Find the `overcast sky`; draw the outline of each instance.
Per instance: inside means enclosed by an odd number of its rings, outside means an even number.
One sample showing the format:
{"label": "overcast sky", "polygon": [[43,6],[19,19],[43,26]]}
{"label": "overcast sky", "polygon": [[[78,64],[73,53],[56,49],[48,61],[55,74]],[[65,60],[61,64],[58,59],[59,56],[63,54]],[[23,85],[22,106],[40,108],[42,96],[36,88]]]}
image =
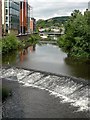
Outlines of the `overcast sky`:
{"label": "overcast sky", "polygon": [[89,8],[88,7],[88,4],[89,0],[28,0],[28,1],[33,8],[33,18],[34,16],[37,20],[40,19],[46,19],[59,16],[66,16],[70,15],[73,10],[78,9],[82,12],[86,10],[85,9]]}

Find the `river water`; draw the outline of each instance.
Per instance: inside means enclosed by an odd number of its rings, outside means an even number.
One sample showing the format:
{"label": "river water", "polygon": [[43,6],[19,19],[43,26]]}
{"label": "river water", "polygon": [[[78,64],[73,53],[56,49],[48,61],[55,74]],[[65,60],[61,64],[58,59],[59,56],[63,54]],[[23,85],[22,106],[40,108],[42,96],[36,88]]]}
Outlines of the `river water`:
{"label": "river water", "polygon": [[54,73],[70,76],[78,77],[83,78],[89,80],[90,78],[90,64],[84,64],[76,62],[72,62],[74,61],[68,59],[67,56],[67,54],[62,51],[58,46],[49,44],[44,44],[40,46],[38,45],[36,45],[36,49],[34,52],[30,46],[24,54],[18,53],[11,55],[5,56],[3,59],[3,63],[9,64],[13,64],[14,67],[15,65],[21,67],[25,68],[38,70],[45,71],[49,72]]}

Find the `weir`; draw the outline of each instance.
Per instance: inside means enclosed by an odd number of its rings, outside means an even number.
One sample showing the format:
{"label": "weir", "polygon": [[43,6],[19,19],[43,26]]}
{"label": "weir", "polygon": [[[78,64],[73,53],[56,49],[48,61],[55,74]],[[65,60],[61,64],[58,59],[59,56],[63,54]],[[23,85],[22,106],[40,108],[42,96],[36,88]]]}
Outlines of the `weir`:
{"label": "weir", "polygon": [[[88,81],[83,79],[83,80],[78,79],[76,78],[70,77],[59,75],[55,75],[38,71],[28,70],[21,69],[13,67],[7,69],[5,68],[2,69],[2,74],[1,78],[6,78],[8,80],[14,80],[18,81],[19,83],[25,87],[33,87],[45,90],[49,92],[51,94],[49,95],[54,95],[54,96],[59,98],[60,99],[60,103],[70,103],[70,105],[71,105],[78,108],[78,111],[89,111],[90,109],[90,102],[89,104],[90,96],[90,85]],[[16,76],[16,78],[14,79],[13,76]]]}

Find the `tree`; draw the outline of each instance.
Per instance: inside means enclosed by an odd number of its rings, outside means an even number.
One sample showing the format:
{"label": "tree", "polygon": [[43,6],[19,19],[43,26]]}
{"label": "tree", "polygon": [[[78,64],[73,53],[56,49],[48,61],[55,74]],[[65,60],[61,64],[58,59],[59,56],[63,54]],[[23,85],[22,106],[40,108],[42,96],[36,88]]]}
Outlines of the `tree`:
{"label": "tree", "polygon": [[68,53],[69,56],[73,56],[77,58],[88,58],[89,60],[90,56],[90,24],[89,19],[90,19],[89,17],[90,13],[88,12],[85,13],[87,14],[82,15],[80,11],[78,10],[74,10],[72,14],[71,15],[70,19],[66,22],[65,27],[65,35],[61,37],[58,41],[59,46],[61,46],[64,50],[64,51]]}

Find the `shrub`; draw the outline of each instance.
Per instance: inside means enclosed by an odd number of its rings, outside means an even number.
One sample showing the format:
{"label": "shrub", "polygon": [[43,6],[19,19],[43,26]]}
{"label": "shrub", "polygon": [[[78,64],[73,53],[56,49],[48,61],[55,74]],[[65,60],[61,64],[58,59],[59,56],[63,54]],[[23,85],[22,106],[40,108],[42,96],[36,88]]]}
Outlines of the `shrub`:
{"label": "shrub", "polygon": [[38,43],[39,43],[40,37],[39,35],[31,35],[27,42],[29,42],[30,45],[34,45]]}
{"label": "shrub", "polygon": [[4,53],[4,54],[9,52],[13,50],[16,50],[18,48],[18,44],[19,44],[18,40],[15,35],[11,34],[3,38],[2,39],[2,53]]}

